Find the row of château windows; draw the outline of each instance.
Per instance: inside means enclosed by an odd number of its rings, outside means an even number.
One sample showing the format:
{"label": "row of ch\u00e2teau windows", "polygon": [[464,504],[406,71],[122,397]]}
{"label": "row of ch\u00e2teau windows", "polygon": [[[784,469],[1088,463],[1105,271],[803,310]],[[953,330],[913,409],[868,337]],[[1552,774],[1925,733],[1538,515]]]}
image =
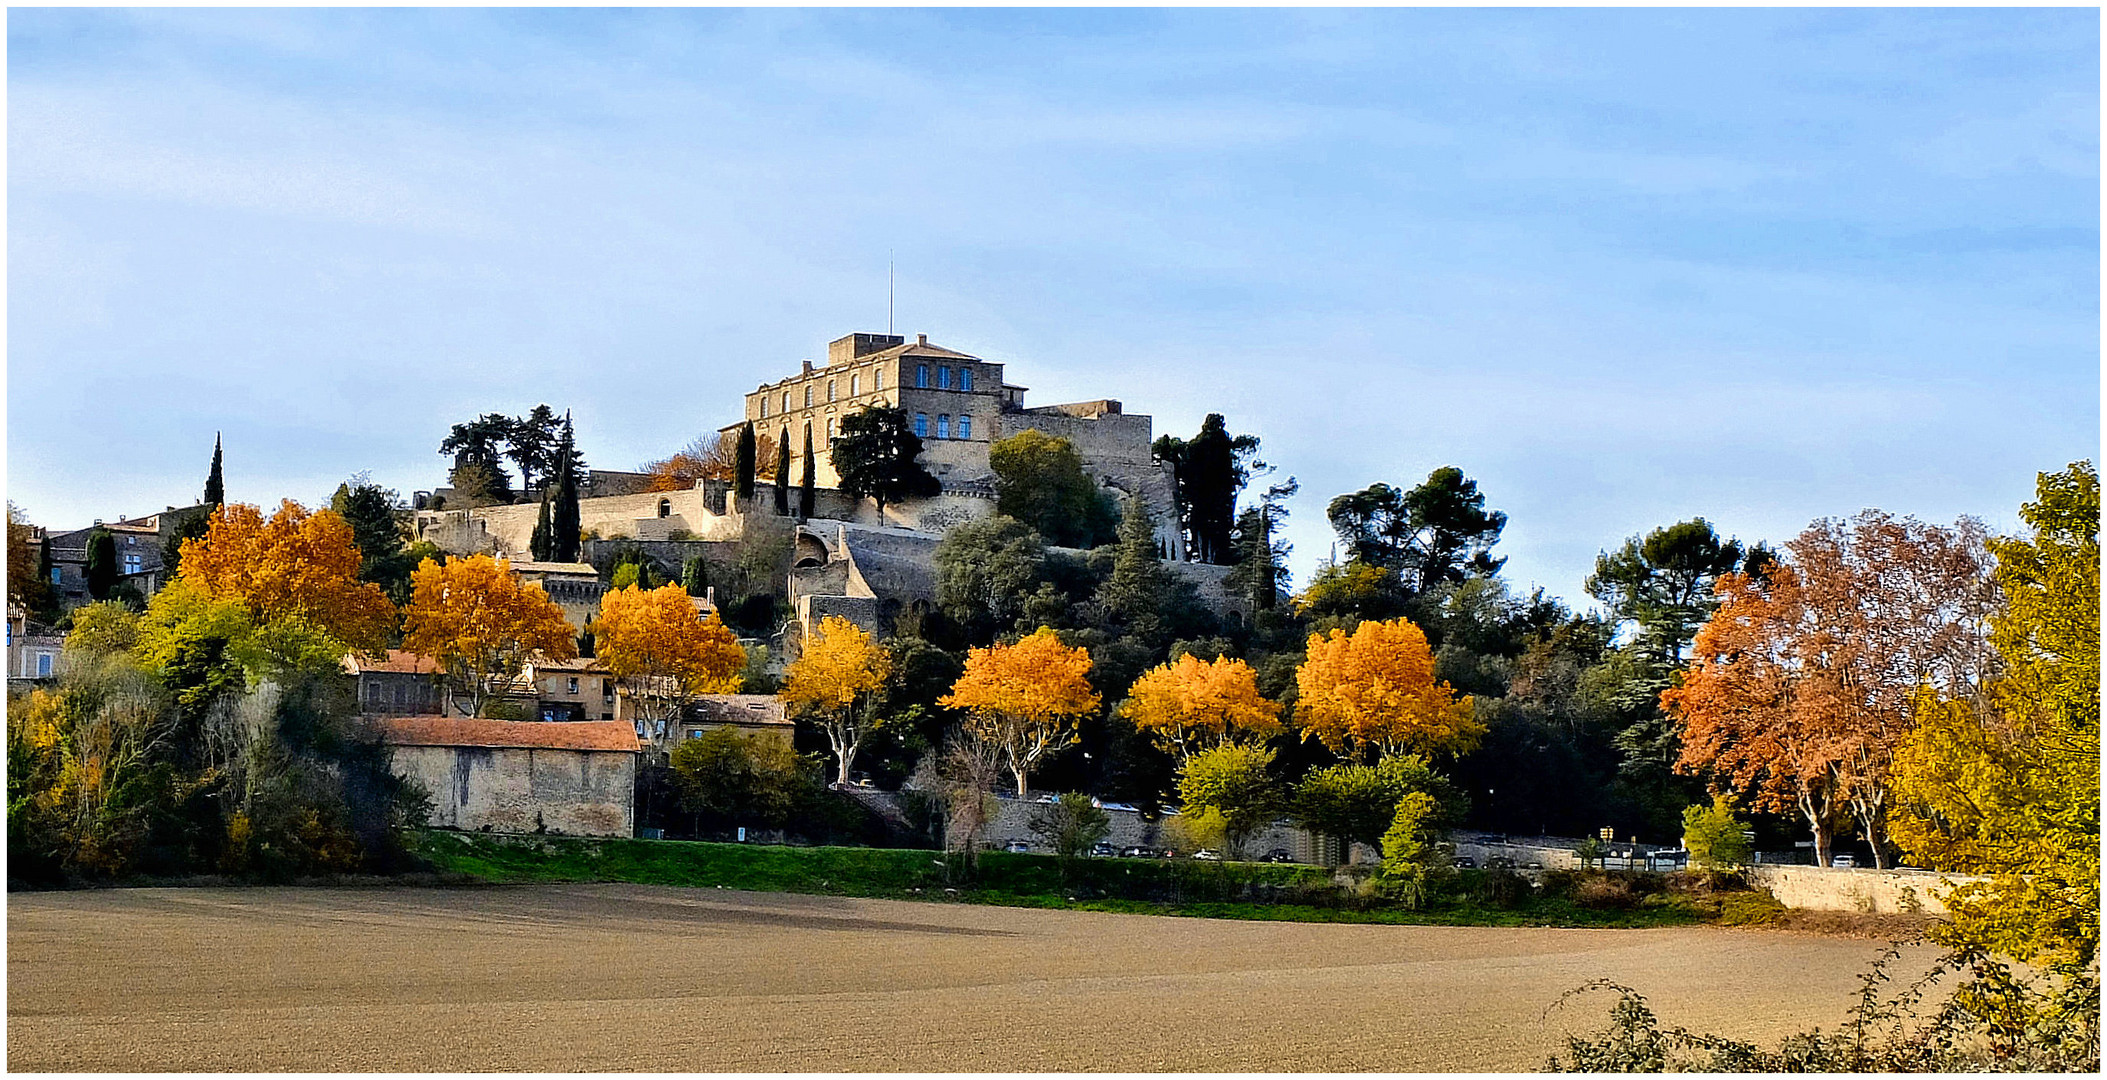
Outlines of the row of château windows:
{"label": "row of ch\u00e2teau windows", "polygon": [[[936,369],[936,389],[953,389],[954,369],[948,366],[941,366]],[[973,373],[971,369],[962,367],[956,370],[956,389],[970,392],[973,388]],[[916,388],[930,388],[930,365],[923,364],[916,367]]]}
{"label": "row of ch\u00e2teau windows", "polygon": [[[857,373],[849,377],[848,396],[853,397],[863,394],[861,374]],[[802,397],[803,406],[809,408],[815,404],[815,383],[808,383],[803,386]],[[781,392],[779,412],[787,415],[793,408],[793,396],[791,390]],[[825,402],[837,401],[838,380],[830,379],[825,382]],[[883,389],[882,369],[873,369],[870,390],[875,392]],[[770,398],[763,394],[759,404],[759,414],[761,418],[769,417]],[[970,389],[970,376],[965,380]]]}
{"label": "row of ch\u00e2teau windows", "polygon": [[[953,434],[953,418],[947,414],[941,414],[936,418],[935,437],[939,439],[970,439],[972,435],[972,417],[968,415],[959,415],[956,419],[956,435]],[[930,437],[930,419],[927,413],[916,413],[914,427],[917,436],[925,439]]]}

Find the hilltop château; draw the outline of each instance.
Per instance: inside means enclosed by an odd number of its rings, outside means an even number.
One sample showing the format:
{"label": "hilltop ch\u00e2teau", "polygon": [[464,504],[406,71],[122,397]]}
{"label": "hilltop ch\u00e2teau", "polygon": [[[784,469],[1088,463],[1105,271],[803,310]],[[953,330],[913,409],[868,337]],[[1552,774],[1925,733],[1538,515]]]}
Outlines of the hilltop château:
{"label": "hilltop ch\u00e2teau", "polygon": [[[1172,469],[1152,456],[1152,417],[1125,412],[1117,399],[1027,408],[1025,387],[1006,383],[1003,364],[931,343],[926,337],[853,332],[830,343],[824,365],[805,360],[799,372],[746,393],[741,420],[718,429],[734,433],[744,421],[790,449],[792,482],[802,475],[804,448],[811,446],[817,498],[810,518],[780,517],[767,493],[742,503],[721,480],[705,480],[688,490],[580,498],[580,523],[595,548],[609,544],[742,544],[772,536],[790,539],[789,598],[802,622],[837,613],[881,632],[902,604],[934,599],[934,546],[948,528],[994,513],[996,487],[988,452],[993,442],[1029,429],[1068,439],[1077,449],[1085,471],[1119,503],[1137,498],[1156,518],[1158,538],[1169,564],[1196,581],[1204,595],[1220,597],[1220,568],[1186,563],[1182,533],[1176,526]],[[840,492],[828,449],[846,414],[875,404],[903,409],[924,441],[919,461],[940,481],[938,494],[884,507]],[[524,503],[463,510],[417,511],[417,534],[452,552],[487,552],[525,560],[540,506]],[[758,462],[764,488],[774,475],[775,461]]]}

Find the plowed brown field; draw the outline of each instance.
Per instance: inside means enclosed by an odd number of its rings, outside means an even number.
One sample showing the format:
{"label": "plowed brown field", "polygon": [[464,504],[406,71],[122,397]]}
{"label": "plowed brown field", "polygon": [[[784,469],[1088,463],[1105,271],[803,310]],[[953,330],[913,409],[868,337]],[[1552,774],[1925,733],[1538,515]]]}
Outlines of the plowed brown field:
{"label": "plowed brown field", "polygon": [[1599,1028],[1610,1002],[1599,996],[1538,1019],[1562,990],[1608,976],[1643,991],[1668,1023],[1762,1039],[1839,1019],[1877,943],[1757,931],[1508,929],[1264,923],[608,885],[558,885],[471,889],[155,889],[9,896],[7,1065],[11,1070],[1507,1070],[1538,1068],[1564,1028]]}

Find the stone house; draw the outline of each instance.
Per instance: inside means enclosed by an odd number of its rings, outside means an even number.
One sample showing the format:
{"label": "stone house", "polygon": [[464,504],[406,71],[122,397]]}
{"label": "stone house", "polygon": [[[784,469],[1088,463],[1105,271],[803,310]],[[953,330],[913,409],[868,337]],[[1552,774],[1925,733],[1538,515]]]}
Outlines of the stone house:
{"label": "stone house", "polygon": [[731,727],[745,734],[780,740],[784,746],[790,745],[794,737],[794,722],[786,716],[782,700],[774,695],[723,694],[704,696],[686,709],[680,723],[678,740],[694,739],[713,729]]}
{"label": "stone house", "polygon": [[6,624],[6,653],[7,677],[10,687],[21,685],[35,685],[51,680],[58,674],[65,637],[48,627],[30,620],[27,611],[18,604],[8,608]]}
{"label": "stone house", "polygon": [[588,563],[564,563],[511,560],[508,564],[514,576],[523,583],[540,584],[551,600],[558,605],[574,628],[581,629],[598,613],[601,597],[605,589],[595,568]]}
{"label": "stone house", "polygon": [[426,716],[396,716],[376,720],[395,773],[420,785],[431,797],[428,825],[468,831],[626,837],[634,834],[634,792],[639,748],[633,731],[617,722],[539,723]]}
{"label": "stone house", "polygon": [[67,610],[90,602],[85,575],[89,539],[98,527],[112,533],[118,565],[117,587],[131,586],[148,599],[166,585],[169,577],[163,563],[163,549],[177,528],[192,518],[212,512],[209,503],[181,508],[171,507],[161,513],[106,523],[99,520],[91,527],[47,534],[51,555],[53,585],[61,606]]}
{"label": "stone house", "polygon": [[528,665],[525,678],[535,698],[534,713],[540,720],[550,722],[594,720],[611,722],[618,720],[616,681],[605,665],[596,658],[580,658],[567,661],[537,660]]}
{"label": "stone house", "polygon": [[366,657],[352,652],[342,661],[342,669],[348,678],[362,714],[378,716],[438,714],[444,709],[444,695],[440,683],[441,669],[433,659],[401,649],[389,649],[384,657]]}

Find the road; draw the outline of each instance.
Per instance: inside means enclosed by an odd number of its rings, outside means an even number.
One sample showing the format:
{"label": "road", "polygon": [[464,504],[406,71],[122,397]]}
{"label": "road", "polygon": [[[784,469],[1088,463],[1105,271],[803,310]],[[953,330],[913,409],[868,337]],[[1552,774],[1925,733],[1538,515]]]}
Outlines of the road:
{"label": "road", "polygon": [[143,889],[9,895],[7,1067],[14,1070],[370,1070],[1457,1071],[1537,1069],[1565,1031],[1601,1027],[1609,1001],[1601,995],[1541,1017],[1563,990],[1607,976],[1643,991],[1666,1023],[1761,1040],[1840,1019],[1878,943],[1764,931],[1697,928],[1630,930],[1468,928],[1264,923],[614,885],[543,885],[478,888]]}

